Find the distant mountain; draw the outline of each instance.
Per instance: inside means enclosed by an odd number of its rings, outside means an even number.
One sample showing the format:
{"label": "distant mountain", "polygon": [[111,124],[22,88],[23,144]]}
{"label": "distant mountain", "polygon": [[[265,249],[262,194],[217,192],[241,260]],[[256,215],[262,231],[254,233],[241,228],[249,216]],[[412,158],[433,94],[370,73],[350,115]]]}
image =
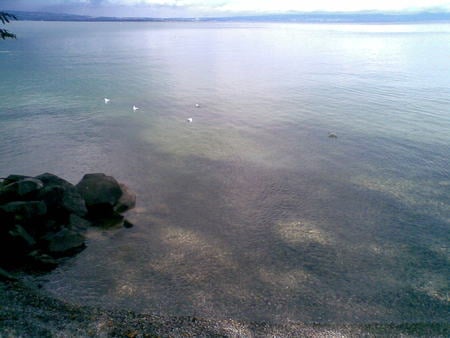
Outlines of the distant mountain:
{"label": "distant mountain", "polygon": [[58,13],[34,12],[10,11],[6,11],[12,14],[16,15],[19,20],[46,21],[97,21],[101,22],[122,21],[144,22],[148,21],[163,22],[167,21],[188,22],[196,21],[207,22],[288,22],[311,23],[392,23],[425,22],[450,22],[450,13],[446,12],[397,13],[360,12],[352,13],[330,13],[326,12],[281,14],[246,16],[218,17],[192,18],[147,18],[133,17],[129,18],[125,17],[97,17]]}
{"label": "distant mountain", "polygon": [[15,11],[11,11],[5,10],[5,12],[15,15],[19,20],[34,21],[87,21],[92,18],[89,16],[76,15],[60,13],[35,12]]}
{"label": "distant mountain", "polygon": [[203,18],[202,21],[218,21],[257,22],[292,22],[315,23],[396,23],[419,22],[450,22],[450,13],[438,13],[426,12],[405,14],[401,13],[384,13],[370,12],[340,13],[314,12],[312,13],[278,14],[271,15],[249,16],[243,16],[216,18]]}

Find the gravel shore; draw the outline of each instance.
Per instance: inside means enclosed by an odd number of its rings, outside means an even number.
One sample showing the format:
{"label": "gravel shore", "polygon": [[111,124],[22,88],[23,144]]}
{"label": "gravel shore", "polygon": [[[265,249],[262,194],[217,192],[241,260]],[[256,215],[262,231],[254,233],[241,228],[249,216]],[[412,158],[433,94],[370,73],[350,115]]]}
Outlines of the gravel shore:
{"label": "gravel shore", "polygon": [[314,337],[373,336],[407,336],[446,337],[450,336],[450,325],[446,323],[431,324],[427,323],[392,325],[381,324],[363,325],[356,325],[300,323],[273,324],[264,322],[250,322],[231,320],[219,320],[190,317],[174,317],[150,314],[141,314],[123,310],[107,310],[95,307],[81,306],[64,302],[56,299],[42,290],[36,285],[23,282],[0,282],[0,337],[156,337],[297,337],[301,336]]}

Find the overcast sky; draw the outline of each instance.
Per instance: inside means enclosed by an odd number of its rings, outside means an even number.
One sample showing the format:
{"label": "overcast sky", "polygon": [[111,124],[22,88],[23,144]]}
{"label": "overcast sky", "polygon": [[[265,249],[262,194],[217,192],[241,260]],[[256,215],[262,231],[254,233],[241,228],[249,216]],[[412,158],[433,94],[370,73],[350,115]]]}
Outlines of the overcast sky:
{"label": "overcast sky", "polygon": [[273,13],[321,11],[340,12],[372,10],[381,11],[410,11],[427,10],[450,11],[450,0],[0,0],[0,9],[38,11],[59,12],[97,16],[145,16],[158,17],[191,16],[214,16]]}

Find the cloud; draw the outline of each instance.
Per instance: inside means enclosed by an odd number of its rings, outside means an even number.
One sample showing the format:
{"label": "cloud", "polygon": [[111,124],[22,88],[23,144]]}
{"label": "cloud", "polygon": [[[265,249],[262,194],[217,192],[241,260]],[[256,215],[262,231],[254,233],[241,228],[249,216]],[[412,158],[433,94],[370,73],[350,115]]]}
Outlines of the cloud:
{"label": "cloud", "polygon": [[383,11],[407,11],[433,9],[437,8],[450,12],[450,0],[339,0],[248,0],[35,0],[31,1],[21,0],[1,0],[1,6],[5,9],[38,10],[89,14],[94,15],[98,14],[107,15],[130,15],[143,16],[150,15],[154,16],[167,15],[199,15],[253,14],[268,13],[321,11],[346,12],[370,10]]}
{"label": "cloud", "polygon": [[367,0],[363,1],[359,0],[343,0],[339,1],[333,0],[316,0],[312,1],[290,0],[79,0],[79,2],[104,3],[105,4],[129,6],[163,6],[193,8],[218,9],[225,11],[254,11],[258,12],[267,11],[312,11],[316,10],[333,11],[348,11],[371,10],[398,10],[417,9],[437,7],[450,9],[450,1],[444,0]]}

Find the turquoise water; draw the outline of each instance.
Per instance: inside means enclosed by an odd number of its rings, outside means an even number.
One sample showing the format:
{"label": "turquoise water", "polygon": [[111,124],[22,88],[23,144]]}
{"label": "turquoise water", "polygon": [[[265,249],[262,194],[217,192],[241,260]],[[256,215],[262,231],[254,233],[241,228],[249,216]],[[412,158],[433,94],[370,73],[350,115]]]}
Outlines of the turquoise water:
{"label": "turquoise water", "polygon": [[[59,298],[75,302],[167,314],[274,321],[363,322],[432,322],[449,320],[450,240],[450,25],[328,25],[212,23],[65,23],[19,22],[11,25],[19,40],[0,42],[0,177],[13,173],[35,175],[49,171],[76,183],[86,172],[105,172],[130,186],[138,195],[138,207],[128,214],[135,228],[89,232],[88,248],[40,281]],[[328,138],[329,131],[339,137]]]}

